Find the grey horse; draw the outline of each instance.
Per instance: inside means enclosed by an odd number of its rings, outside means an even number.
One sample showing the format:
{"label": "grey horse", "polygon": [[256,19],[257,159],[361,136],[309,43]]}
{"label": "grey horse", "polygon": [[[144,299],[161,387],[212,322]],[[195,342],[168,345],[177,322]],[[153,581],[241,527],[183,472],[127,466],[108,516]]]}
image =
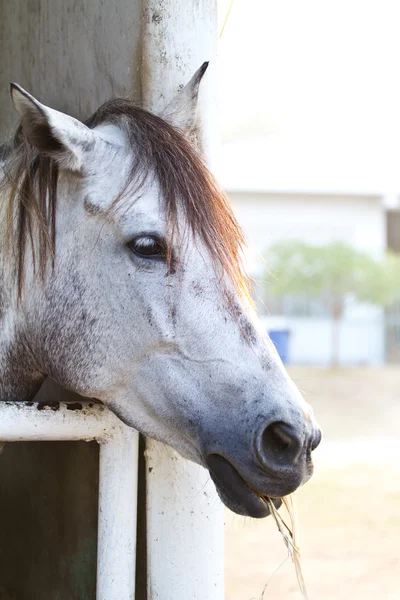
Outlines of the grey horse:
{"label": "grey horse", "polygon": [[187,136],[195,125],[198,90],[206,65],[202,66],[172,104],[158,117],[121,98],[108,101],[84,123],[44,105],[16,84],[12,84],[12,100],[22,122],[12,142],[2,147],[0,225],[0,400],[31,399],[47,377],[82,395],[99,399],[125,422],[146,435],[172,446],[183,456],[207,468],[224,503],[237,513],[261,518],[269,513],[266,498],[280,499],[308,480],[312,472],[311,454],[322,436],[310,409],[287,374],[272,343],[264,333],[253,311],[242,264],[243,238],[228,201]]}

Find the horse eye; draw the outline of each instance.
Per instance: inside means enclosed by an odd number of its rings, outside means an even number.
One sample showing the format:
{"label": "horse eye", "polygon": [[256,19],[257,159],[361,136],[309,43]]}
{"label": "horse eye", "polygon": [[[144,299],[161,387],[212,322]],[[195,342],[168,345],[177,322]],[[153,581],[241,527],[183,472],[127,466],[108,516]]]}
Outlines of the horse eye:
{"label": "horse eye", "polygon": [[128,243],[128,246],[134,253],[143,258],[165,258],[166,254],[165,246],[161,240],[155,237],[151,236],[142,236],[135,238]]}

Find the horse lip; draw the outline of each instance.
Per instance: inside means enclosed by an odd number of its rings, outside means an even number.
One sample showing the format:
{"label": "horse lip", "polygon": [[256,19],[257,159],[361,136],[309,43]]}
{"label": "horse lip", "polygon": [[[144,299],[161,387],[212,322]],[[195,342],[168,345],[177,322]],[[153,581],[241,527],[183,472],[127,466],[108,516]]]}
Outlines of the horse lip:
{"label": "horse lip", "polygon": [[[206,463],[212,479],[223,502],[233,511],[239,514],[256,518],[262,518],[268,516],[270,512],[265,496],[250,488],[232,464],[222,456],[218,454],[209,454],[206,459]],[[273,498],[274,503],[278,508],[281,503],[281,499]]]}

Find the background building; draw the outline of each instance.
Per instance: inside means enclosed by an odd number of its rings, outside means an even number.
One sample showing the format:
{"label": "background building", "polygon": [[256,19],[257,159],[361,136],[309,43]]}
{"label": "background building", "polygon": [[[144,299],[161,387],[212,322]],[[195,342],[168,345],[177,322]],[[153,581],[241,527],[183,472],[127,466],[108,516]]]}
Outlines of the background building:
{"label": "background building", "polygon": [[[252,270],[257,274],[255,255],[277,240],[291,237],[318,244],[340,239],[375,255],[389,247],[400,252],[400,174],[398,149],[400,136],[400,81],[397,76],[400,39],[396,31],[398,8],[396,1],[370,2],[340,0],[333,4],[310,0],[300,3],[293,1],[254,0],[250,2],[219,0],[222,16],[232,7],[220,44],[221,117],[224,142],[222,180],[233,201],[252,246],[249,257]],[[377,364],[387,359],[394,360],[399,353],[399,312],[392,309],[385,319],[383,310],[368,306],[357,306],[350,302],[345,316],[341,359],[344,364]],[[289,360],[298,363],[326,363],[330,325],[317,306],[292,306],[288,302],[279,310],[268,301],[268,308],[275,319],[267,318],[266,324],[285,323],[292,330]]]}
{"label": "background building", "polygon": [[[400,252],[400,198],[398,194],[385,192],[374,171],[370,172],[359,163],[349,170],[346,165],[326,159],[323,170],[315,170],[315,164],[321,164],[321,157],[302,154],[282,145],[276,136],[270,136],[261,141],[253,140],[246,142],[224,144],[222,180],[247,237],[249,266],[256,282],[255,298],[264,297],[261,279],[265,272],[269,246],[278,241],[294,239],[320,246],[335,241],[343,241],[377,257],[387,249]],[[295,364],[329,364],[332,329],[331,317],[320,303],[313,298],[301,297],[284,297],[277,302],[271,298],[257,303],[268,329],[284,328],[290,331],[288,362]],[[398,359],[400,348],[400,322],[398,306],[385,310],[376,306],[358,302],[349,298],[341,327],[340,363],[344,365],[374,365]]]}

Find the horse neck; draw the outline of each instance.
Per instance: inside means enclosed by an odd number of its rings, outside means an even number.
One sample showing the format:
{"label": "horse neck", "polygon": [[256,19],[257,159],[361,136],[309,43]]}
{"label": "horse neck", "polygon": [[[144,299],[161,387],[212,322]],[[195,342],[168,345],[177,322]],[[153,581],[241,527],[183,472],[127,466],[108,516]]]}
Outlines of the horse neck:
{"label": "horse neck", "polygon": [[23,305],[18,302],[18,294],[15,274],[16,272],[10,255],[5,248],[6,233],[5,229],[6,225],[7,191],[3,186],[0,192],[0,400],[14,400],[31,399],[35,394],[43,379],[29,350],[29,344],[23,322]]}

